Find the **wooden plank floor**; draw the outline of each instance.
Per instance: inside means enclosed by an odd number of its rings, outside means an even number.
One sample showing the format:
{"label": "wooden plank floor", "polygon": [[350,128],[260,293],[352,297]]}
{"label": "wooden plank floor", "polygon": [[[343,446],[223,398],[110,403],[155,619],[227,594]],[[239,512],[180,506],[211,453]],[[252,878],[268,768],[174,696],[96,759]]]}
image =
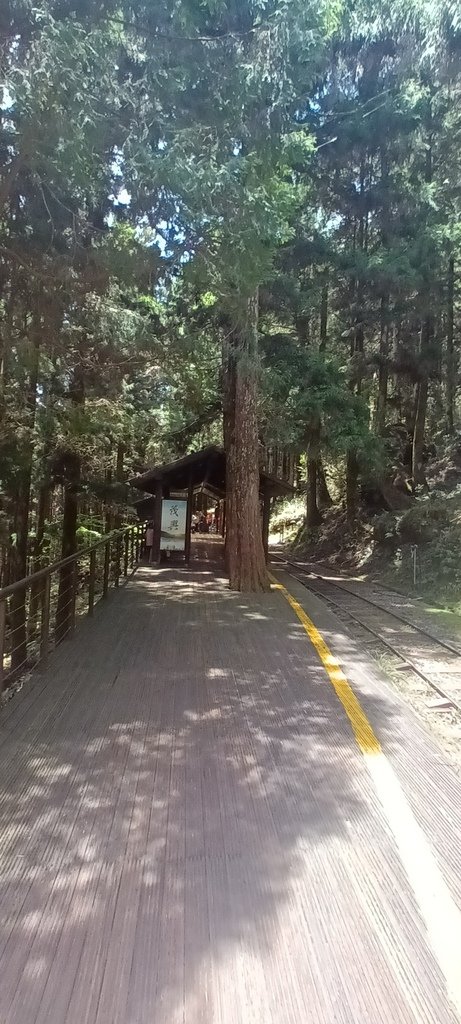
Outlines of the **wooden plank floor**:
{"label": "wooden plank floor", "polygon": [[[377,1024],[454,1024],[458,1019],[445,994],[445,981],[428,941],[424,922],[349,724],[299,623],[279,591],[253,598],[229,593],[212,558],[199,560],[189,572],[177,568],[143,569],[57,652],[31,689],[4,711],[1,728],[0,865],[0,1022],[6,1024]],[[373,693],[373,714],[383,740],[407,724],[406,712],[388,693]]]}

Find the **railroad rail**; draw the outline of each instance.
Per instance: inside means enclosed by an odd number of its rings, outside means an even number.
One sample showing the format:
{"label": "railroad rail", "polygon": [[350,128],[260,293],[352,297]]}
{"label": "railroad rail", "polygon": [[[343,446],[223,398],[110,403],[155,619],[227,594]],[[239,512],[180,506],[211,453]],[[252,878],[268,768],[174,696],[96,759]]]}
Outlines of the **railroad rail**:
{"label": "railroad rail", "polygon": [[288,567],[286,571],[313,593],[327,603],[346,626],[353,627],[355,638],[361,630],[397,659],[396,670],[400,672],[407,670],[414,673],[441,698],[461,714],[461,649],[451,642],[437,636],[428,629],[370,597],[358,594],[344,582],[316,573],[280,556],[274,557]]}

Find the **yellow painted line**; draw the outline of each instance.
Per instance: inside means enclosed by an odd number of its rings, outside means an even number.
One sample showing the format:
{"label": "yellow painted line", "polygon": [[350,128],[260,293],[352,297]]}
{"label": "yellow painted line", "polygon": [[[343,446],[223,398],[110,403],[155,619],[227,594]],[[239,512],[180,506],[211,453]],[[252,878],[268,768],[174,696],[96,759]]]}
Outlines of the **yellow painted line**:
{"label": "yellow painted line", "polygon": [[363,710],[338,662],[334,657],[314,624],[300,604],[285,587],[271,576],[271,580],[275,588],[280,590],[298,617],[324,666],[335,691],[345,710],[350,722],[358,744],[364,754],[381,753],[381,746]]}
{"label": "yellow painted line", "polygon": [[340,666],[314,624],[301,605],[285,586],[271,576],[272,583],[285,597],[303,626],[321,661],[350,722],[358,745],[363,754],[378,797],[394,837],[400,858],[426,927],[427,939],[446,981],[447,995],[454,1007],[461,1023],[461,914],[444,879],[429,841],[416,819],[395,771],[384,753],[371,725]]}

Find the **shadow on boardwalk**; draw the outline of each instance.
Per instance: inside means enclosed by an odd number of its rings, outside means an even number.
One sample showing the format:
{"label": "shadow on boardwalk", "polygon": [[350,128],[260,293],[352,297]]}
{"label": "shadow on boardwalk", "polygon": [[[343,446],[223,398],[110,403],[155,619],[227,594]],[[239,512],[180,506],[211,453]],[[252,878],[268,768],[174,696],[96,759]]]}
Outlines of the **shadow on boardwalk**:
{"label": "shadow on boardwalk", "polygon": [[[57,653],[28,696],[18,702],[5,724],[1,758],[2,786],[0,830],[1,857],[0,1019],[12,1024],[103,1024],[167,1024],[204,1022],[321,1020],[342,981],[332,964],[329,991],[308,982],[317,962],[322,972],[333,954],[329,945],[333,924],[318,907],[341,891],[341,872],[365,832],[370,787],[346,720],[301,627],[278,592],[247,599],[229,592],[212,569],[189,573],[145,568]],[[383,729],[392,729],[392,709],[385,700],[378,709]]]}

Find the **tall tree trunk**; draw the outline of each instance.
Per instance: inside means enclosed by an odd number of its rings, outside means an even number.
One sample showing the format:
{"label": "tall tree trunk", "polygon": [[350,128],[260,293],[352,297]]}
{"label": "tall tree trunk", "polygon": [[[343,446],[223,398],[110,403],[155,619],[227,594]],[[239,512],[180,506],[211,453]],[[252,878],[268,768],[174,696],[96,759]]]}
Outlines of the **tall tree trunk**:
{"label": "tall tree trunk", "polygon": [[[12,577],[10,582],[17,581],[24,578],[27,574],[28,532],[31,485],[31,466],[23,469],[21,480],[16,493],[16,502],[14,522],[15,538],[10,565]],[[10,605],[11,639],[11,670],[16,671],[27,663],[27,633],[26,629],[27,611],[26,604],[28,591],[24,588],[14,593],[11,598]]]}
{"label": "tall tree trunk", "polygon": [[389,326],[387,321],[389,301],[389,295],[384,295],[381,300],[380,331],[379,361],[378,382],[378,391],[376,404],[374,428],[377,435],[382,435],[385,427],[386,419],[387,396],[389,369],[388,361],[389,359]]}
{"label": "tall tree trunk", "polygon": [[[63,560],[77,551],[77,535],[81,473],[81,462],[80,455],[74,451],[67,451],[65,459],[65,476],[61,556]],[[56,642],[59,643],[70,631],[74,613],[74,589],[75,569],[74,564],[61,567],[59,579],[58,599],[56,613]],[[69,395],[74,406],[82,406],[85,400],[84,381],[81,369],[74,371],[74,377]]]}
{"label": "tall tree trunk", "polygon": [[[352,294],[355,299],[354,326],[351,342],[350,352],[351,362],[351,374],[350,387],[353,392],[360,394],[362,390],[364,342],[364,282],[359,278],[352,281]],[[358,491],[359,465],[356,451],[352,450],[347,453],[346,468],[346,504],[348,525],[353,528],[355,524],[358,507]],[[365,251],[367,246],[366,216],[364,212],[365,176],[365,166],[362,158],[360,169],[360,194],[361,200],[360,207],[361,213],[358,225],[358,239],[354,241],[354,253],[357,244],[360,251]]]}
{"label": "tall tree trunk", "polygon": [[117,446],[116,465],[116,478],[117,482],[124,482],[124,469],[125,447],[123,443],[119,441]]}
{"label": "tall tree trunk", "polygon": [[[38,499],[36,527],[36,534],[34,548],[34,554],[32,568],[33,573],[37,572],[42,568],[44,563],[43,552],[43,546],[45,534],[46,524],[50,518],[51,506],[51,484],[48,479],[40,485]],[[40,597],[42,593],[43,582],[39,581],[31,585],[30,604],[30,616],[32,621],[37,617],[40,604]]]}
{"label": "tall tree trunk", "polygon": [[330,508],[333,504],[333,500],[330,494],[327,482],[322,459],[320,455],[319,455],[317,467],[318,502],[321,509]]}
{"label": "tall tree trunk", "polygon": [[449,260],[448,270],[447,291],[447,342],[446,365],[446,408],[447,430],[450,435],[455,434],[454,419],[454,413],[456,389],[456,366],[454,354],[454,296],[455,274],[455,263],[454,258],[452,255]]}
{"label": "tall tree trunk", "polygon": [[425,476],[423,452],[424,448],[425,425],[427,408],[428,390],[428,378],[425,374],[416,386],[415,419],[413,436],[412,457],[412,471],[413,479],[415,484],[425,484],[426,480]]}
{"label": "tall tree trunk", "polygon": [[[347,453],[346,468],[346,499],[347,519],[349,527],[354,528],[358,509],[358,496],[359,464],[356,450],[352,450]],[[352,358],[357,355],[361,358],[364,348],[364,329],[361,321],[362,289],[358,288],[360,300],[359,304],[358,321],[354,335],[351,352]],[[355,380],[351,382],[351,389],[360,395],[362,388],[362,372],[361,365],[357,365]]]}
{"label": "tall tree trunk", "polygon": [[[29,439],[22,460],[22,466],[16,496],[14,527],[16,537],[11,564],[12,572],[15,581],[25,578],[27,571],[29,519],[34,446],[33,445],[33,432],[35,424],[41,333],[41,319],[38,312],[34,315],[33,332],[32,365],[29,378],[26,397],[27,411],[27,423],[29,430]],[[12,639],[11,662],[12,671],[18,670],[27,663],[27,631],[26,627],[27,615],[27,590],[23,589],[12,595],[10,605],[11,635]]]}
{"label": "tall tree trunk", "polygon": [[379,367],[378,380],[378,389],[376,407],[374,428],[377,435],[382,435],[386,424],[387,395],[388,389],[388,366],[381,362]]}
{"label": "tall tree trunk", "polygon": [[314,530],[321,523],[321,516],[318,505],[317,495],[318,473],[318,467],[317,460],[310,455],[308,449],[307,462],[307,524],[308,530]]}
{"label": "tall tree trunk", "polygon": [[[79,455],[70,452],[67,459],[62,528],[62,543],[61,556],[63,560],[77,551],[77,534],[81,467]],[[74,605],[74,564],[61,567],[59,578],[59,584],[56,614],[56,642],[59,643],[69,633],[73,619]]]}
{"label": "tall tree trunk", "polygon": [[319,353],[325,353],[327,345],[328,331],[328,310],[329,288],[329,284],[327,279],[322,288],[321,297],[320,320],[320,334]]}
{"label": "tall tree trunk", "polygon": [[[425,279],[420,295],[421,308],[426,312],[421,326],[420,345],[420,378],[416,387],[415,404],[415,417],[412,450],[412,474],[415,485],[426,484],[423,455],[429,384],[429,374],[433,359],[431,348],[434,338],[434,328],[435,322],[431,307],[432,277],[424,275]],[[432,90],[428,106],[426,127],[427,131],[427,142],[425,160],[425,182],[431,185],[433,177],[433,156],[432,152],[433,138]]]}
{"label": "tall tree trunk", "polygon": [[258,385],[257,381],[258,335],[258,297],[257,293],[249,301],[245,322],[237,326],[228,340],[227,365],[225,377],[224,432],[226,455],[226,481],[227,527],[226,557],[231,588],[238,591],[255,592],[270,589],[263,546],[259,494],[259,454],[257,416]]}
{"label": "tall tree trunk", "polygon": [[320,447],[320,433],[321,427],[320,416],[313,417],[310,425],[307,452],[307,524],[308,530],[313,530],[318,526],[321,521],[321,516],[318,504],[318,470]]}
{"label": "tall tree trunk", "polygon": [[350,529],[354,529],[356,524],[358,508],[358,489],[359,467],[355,451],[348,451],[346,461],[346,504],[347,522]]}
{"label": "tall tree trunk", "polygon": [[[113,519],[111,499],[110,498],[110,503],[106,506],[105,517],[105,522],[104,527],[105,533],[110,533],[113,528]],[[109,466],[106,471],[106,482],[110,485],[112,484],[113,476],[113,471],[111,466]]]}
{"label": "tall tree trunk", "polygon": [[[124,445],[120,440],[117,445],[116,462],[116,482],[122,484],[125,482],[124,463],[126,450]],[[122,514],[121,506],[120,506],[117,501],[115,517],[116,528],[121,528],[123,515]]]}
{"label": "tall tree trunk", "polygon": [[[48,425],[44,435],[43,449],[41,458],[42,478],[38,488],[38,494],[34,550],[32,568],[33,574],[43,568],[45,562],[43,549],[47,522],[51,521],[52,515],[52,502],[53,486],[50,475],[50,458],[53,446],[52,431]],[[38,581],[31,586],[30,601],[30,617],[33,630],[35,626],[34,621],[38,615],[41,600],[44,590],[44,581]],[[56,362],[53,361],[54,371],[52,380],[44,384],[41,397],[43,406],[50,413],[54,408],[54,377],[56,373]],[[45,320],[44,329],[52,335],[54,324],[52,320]]]}
{"label": "tall tree trunk", "polygon": [[420,342],[420,378],[416,386],[415,401],[415,409],[412,450],[412,474],[415,485],[424,485],[426,481],[424,465],[424,444],[427,408],[428,404],[429,374],[433,357],[431,349],[434,338],[434,320],[432,314],[428,314],[422,324]]}
{"label": "tall tree trunk", "polygon": [[[321,297],[320,320],[320,331],[319,354],[324,356],[326,352],[328,339],[328,322],[329,300],[329,282],[328,277],[322,287]],[[319,450],[317,461],[317,497],[319,507],[323,509],[331,507],[333,502],[328,489],[324,468],[320,451]],[[323,423],[320,421],[320,430]]]}
{"label": "tall tree trunk", "polygon": [[[374,430],[379,436],[383,434],[386,423],[387,400],[388,395],[389,360],[389,292],[385,291],[381,296],[380,309],[380,332],[379,355],[378,390],[375,413]],[[388,141],[385,135],[381,143],[380,159],[381,173],[381,187],[382,203],[380,219],[381,225],[381,245],[384,252],[388,251],[390,242],[390,228],[392,220],[389,205],[390,198],[389,179],[389,166]]]}

